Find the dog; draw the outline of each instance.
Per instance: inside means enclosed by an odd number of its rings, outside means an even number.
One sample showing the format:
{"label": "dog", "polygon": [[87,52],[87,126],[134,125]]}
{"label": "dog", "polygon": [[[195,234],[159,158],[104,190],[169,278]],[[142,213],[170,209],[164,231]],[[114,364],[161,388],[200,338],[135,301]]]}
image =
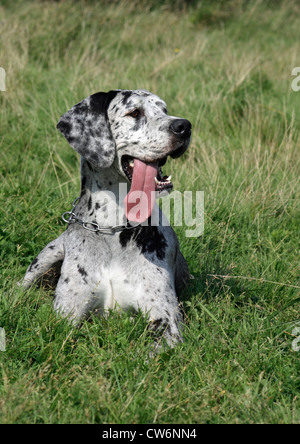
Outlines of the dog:
{"label": "dog", "polygon": [[[166,103],[156,95],[144,90],[112,90],[91,95],[74,106],[60,118],[57,127],[70,144],[81,156],[81,192],[71,211],[64,213],[63,219],[68,223],[68,229],[43,249],[27,269],[22,285],[27,288],[55,270],[57,274],[57,284],[54,297],[54,307],[57,312],[69,318],[76,324],[94,312],[104,315],[111,309],[117,308],[134,312],[143,311],[149,318],[149,328],[160,341],[165,340],[170,347],[182,341],[183,319],[178,296],[189,280],[188,264],[180,251],[177,236],[165,219],[154,198],[172,190],[171,177],[163,176],[162,169],[168,157],[177,158],[187,150],[191,137],[191,124],[188,120],[168,115]],[[130,190],[125,197],[120,194],[120,184],[130,185]],[[159,223],[154,226],[148,223],[155,214]],[[119,217],[116,225],[116,213]]]}

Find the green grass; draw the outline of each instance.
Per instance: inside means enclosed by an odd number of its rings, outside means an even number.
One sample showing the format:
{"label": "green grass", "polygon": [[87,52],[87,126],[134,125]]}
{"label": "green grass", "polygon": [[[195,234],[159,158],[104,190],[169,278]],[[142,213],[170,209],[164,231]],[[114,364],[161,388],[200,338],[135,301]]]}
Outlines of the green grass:
{"label": "green grass", "polygon": [[[189,7],[173,2],[105,2],[28,2],[1,1],[0,6],[0,64],[7,72],[6,92],[0,92],[0,178],[0,248],[1,266],[0,327],[5,328],[7,341],[6,352],[0,352],[0,423],[299,423],[300,353],[292,350],[293,329],[299,322],[299,260],[298,231],[300,94],[291,90],[292,68],[299,65],[299,4],[295,1],[261,2],[228,1],[191,2]],[[176,227],[182,249],[195,278],[181,300],[186,318],[185,343],[148,360],[150,340],[146,333],[146,322],[141,315],[132,320],[125,314],[112,313],[108,318],[85,322],[80,329],[73,329],[53,312],[51,292],[34,288],[26,292],[16,285],[30,263],[42,248],[64,230],[60,215],[67,210],[79,191],[79,158],[54,129],[59,117],[71,106],[92,93],[116,88],[129,89],[144,88],[156,93],[168,102],[169,114],[189,118],[193,125],[193,141],[185,156],[166,165],[177,190],[202,190],[205,194],[205,230],[201,238],[185,238],[185,228]]]}

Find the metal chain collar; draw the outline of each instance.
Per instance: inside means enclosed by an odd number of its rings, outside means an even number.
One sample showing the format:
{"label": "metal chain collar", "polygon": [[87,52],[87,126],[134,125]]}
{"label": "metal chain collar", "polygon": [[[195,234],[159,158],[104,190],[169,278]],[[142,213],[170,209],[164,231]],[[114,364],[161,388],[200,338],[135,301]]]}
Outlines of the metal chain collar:
{"label": "metal chain collar", "polygon": [[107,234],[113,234],[117,232],[121,231],[125,229],[131,229],[136,227],[141,224],[133,225],[135,226],[130,225],[128,221],[127,221],[126,225],[111,226],[103,227],[99,226],[96,222],[88,222],[84,221],[77,216],[74,212],[77,203],[79,199],[79,197],[74,200],[72,206],[72,210],[62,213],[62,220],[68,224],[72,224],[76,223],[80,225],[85,229],[89,231],[95,232],[99,232]]}

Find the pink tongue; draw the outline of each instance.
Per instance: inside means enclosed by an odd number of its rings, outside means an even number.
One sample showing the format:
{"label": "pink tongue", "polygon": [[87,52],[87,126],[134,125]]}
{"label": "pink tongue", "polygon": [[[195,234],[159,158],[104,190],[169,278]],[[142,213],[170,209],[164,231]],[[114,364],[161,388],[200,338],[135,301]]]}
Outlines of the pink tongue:
{"label": "pink tongue", "polygon": [[155,203],[155,194],[150,192],[155,190],[155,178],[158,172],[158,165],[156,164],[145,163],[137,159],[134,159],[134,167],[132,181],[130,190],[124,200],[125,204],[125,212],[126,216],[129,221],[141,223],[148,219],[150,216]]}

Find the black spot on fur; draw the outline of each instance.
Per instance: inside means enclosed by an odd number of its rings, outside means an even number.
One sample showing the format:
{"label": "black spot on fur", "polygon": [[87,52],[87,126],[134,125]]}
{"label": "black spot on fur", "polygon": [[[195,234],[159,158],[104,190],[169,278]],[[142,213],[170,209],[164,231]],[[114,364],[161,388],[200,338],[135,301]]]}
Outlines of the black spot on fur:
{"label": "black spot on fur", "polygon": [[145,116],[143,121],[143,118],[139,117],[135,119],[135,124],[133,128],[132,127],[132,131],[138,131],[141,127],[144,121],[145,125],[147,122],[147,120]]}
{"label": "black spot on fur", "polygon": [[68,121],[64,120],[60,120],[57,125],[57,129],[68,139],[66,140],[70,140],[69,135],[71,131],[71,125]]}
{"label": "black spot on fur", "polygon": [[88,201],[88,210],[90,211],[92,207],[92,200],[91,195]]}
{"label": "black spot on fur", "polygon": [[110,157],[111,153],[108,151],[103,151],[103,153],[102,153],[104,157]]}
{"label": "black spot on fur", "polygon": [[140,120],[137,120],[137,121],[134,126],[133,128],[132,126],[132,131],[134,131],[134,132],[139,130],[141,126],[141,124]]}
{"label": "black spot on fur", "polygon": [[138,227],[128,230],[123,230],[120,235],[120,242],[122,247],[125,248],[130,240],[135,241],[137,245],[141,250],[142,253],[156,253],[158,259],[163,260],[165,257],[165,252],[167,245],[166,239],[162,233],[160,233],[157,227],[145,226],[143,227]]}
{"label": "black spot on fur", "polygon": [[81,195],[85,189],[86,185],[86,178],[84,175],[81,180]]}
{"label": "black spot on fur", "polygon": [[79,116],[85,113],[87,113],[88,109],[88,107],[86,103],[82,103],[81,101],[81,103],[75,106],[74,106],[73,110],[73,114],[75,115],[79,115]]}
{"label": "black spot on fur", "polygon": [[111,101],[118,93],[118,91],[114,91],[110,91],[107,93],[101,92],[91,95],[90,100],[90,104],[91,110],[93,114],[98,114],[102,113],[106,115],[107,118],[107,110],[109,105]]}
{"label": "black spot on fur", "polygon": [[100,161],[98,153],[94,152],[91,152],[89,158],[90,156],[91,161],[95,163],[96,164]]}
{"label": "black spot on fur", "polygon": [[126,105],[127,102],[130,97],[131,97],[132,93],[131,91],[125,91],[121,94],[123,95],[122,104],[125,105]]}
{"label": "black spot on fur", "polygon": [[85,269],[78,264],[77,267],[80,274],[84,277],[86,277],[88,274]]}
{"label": "black spot on fur", "polygon": [[165,332],[167,332],[171,333],[171,331],[168,319],[161,319],[162,318],[152,321],[148,328],[154,336],[154,337],[158,337],[160,335]]}
{"label": "black spot on fur", "polygon": [[30,272],[35,265],[36,267],[37,262],[38,264],[38,260],[36,257],[32,262],[29,268],[29,270]]}

